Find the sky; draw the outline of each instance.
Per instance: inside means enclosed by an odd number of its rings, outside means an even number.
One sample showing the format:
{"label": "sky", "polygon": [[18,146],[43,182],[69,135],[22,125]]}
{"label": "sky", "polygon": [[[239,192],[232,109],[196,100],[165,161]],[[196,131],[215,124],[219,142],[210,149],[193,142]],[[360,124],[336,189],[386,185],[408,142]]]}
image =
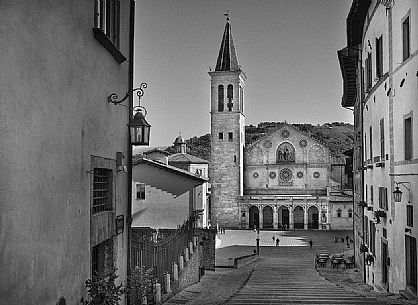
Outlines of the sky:
{"label": "sky", "polygon": [[336,51],[346,47],[346,20],[352,1],[347,0],[161,0],[136,0],[134,83],[138,88],[141,81],[149,84],[140,102],[148,111],[147,120],[151,125],[150,146],[170,146],[179,133],[186,139],[210,133],[210,85],[209,68],[214,69],[221,42],[226,20],[224,14],[228,9],[233,37],[239,63],[247,76],[244,95],[245,125],[254,125],[267,121],[286,121],[290,123],[302,123],[321,124],[335,121],[352,123],[353,117],[352,112],[341,107],[342,79]]}

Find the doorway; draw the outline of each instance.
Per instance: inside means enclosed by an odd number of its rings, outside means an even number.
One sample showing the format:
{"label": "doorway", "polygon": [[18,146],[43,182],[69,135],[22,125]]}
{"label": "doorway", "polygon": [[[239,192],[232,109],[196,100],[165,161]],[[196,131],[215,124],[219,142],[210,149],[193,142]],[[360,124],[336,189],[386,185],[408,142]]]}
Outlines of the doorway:
{"label": "doorway", "polygon": [[249,210],[249,228],[259,228],[259,209],[255,206],[251,206]]}
{"label": "doorway", "polygon": [[416,238],[412,237],[408,235],[405,235],[405,250],[406,258],[405,265],[406,275],[406,284],[407,288],[411,290],[414,294],[417,294],[417,251]]}
{"label": "doorway", "polygon": [[273,209],[269,206],[265,206],[263,210],[263,229],[272,229],[273,227]]}

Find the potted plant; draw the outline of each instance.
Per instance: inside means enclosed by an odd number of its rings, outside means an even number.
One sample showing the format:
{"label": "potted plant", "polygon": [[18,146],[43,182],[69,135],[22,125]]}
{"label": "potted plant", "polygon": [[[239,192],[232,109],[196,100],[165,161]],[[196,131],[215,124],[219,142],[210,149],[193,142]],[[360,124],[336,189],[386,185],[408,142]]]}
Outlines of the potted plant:
{"label": "potted plant", "polygon": [[80,303],[84,305],[118,305],[121,298],[125,291],[122,284],[118,285],[115,282],[118,277],[119,276],[115,274],[117,269],[113,267],[106,268],[102,273],[96,273],[92,279],[88,279],[85,284],[87,289],[88,298],[86,299],[81,298]]}
{"label": "potted plant", "polygon": [[371,254],[367,254],[365,259],[367,264],[368,265],[370,266],[374,261],[374,256]]}
{"label": "potted plant", "polygon": [[374,212],[374,216],[376,220],[376,224],[379,224],[380,222],[380,218],[385,218],[386,216],[386,212],[382,210],[378,210]]}
{"label": "potted plant", "polygon": [[153,275],[153,268],[146,269],[145,265],[141,267],[137,266],[132,268],[127,282],[126,291],[131,304],[137,305],[138,304],[147,304],[149,295],[152,293],[152,285],[154,276]]}
{"label": "potted plant", "polygon": [[367,253],[368,251],[368,247],[366,245],[362,244],[360,247],[360,253]]}

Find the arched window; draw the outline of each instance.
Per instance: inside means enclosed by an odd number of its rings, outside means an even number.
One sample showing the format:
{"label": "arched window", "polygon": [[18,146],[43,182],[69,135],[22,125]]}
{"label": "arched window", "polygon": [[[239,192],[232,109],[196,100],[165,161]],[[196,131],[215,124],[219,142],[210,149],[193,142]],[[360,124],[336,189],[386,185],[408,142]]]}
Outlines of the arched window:
{"label": "arched window", "polygon": [[285,143],[280,144],[276,152],[276,163],[282,163],[291,162],[295,162],[295,150],[292,144],[288,142],[283,142]]}
{"label": "arched window", "polygon": [[223,110],[224,112],[224,87],[223,85],[219,85],[218,88],[218,111],[222,112]]}
{"label": "arched window", "polygon": [[337,217],[341,217],[342,210],[341,209],[337,209]]}
{"label": "arched window", "polygon": [[232,103],[233,97],[233,85],[231,84],[230,83],[227,87],[227,96],[228,102],[227,106],[229,111],[232,111],[233,107],[233,101]]}

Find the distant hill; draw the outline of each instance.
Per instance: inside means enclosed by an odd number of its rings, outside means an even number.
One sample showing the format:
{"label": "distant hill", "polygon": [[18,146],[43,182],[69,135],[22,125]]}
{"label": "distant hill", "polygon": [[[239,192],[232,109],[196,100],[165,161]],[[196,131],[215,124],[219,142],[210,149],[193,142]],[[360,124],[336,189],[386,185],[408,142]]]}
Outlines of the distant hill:
{"label": "distant hill", "polygon": [[[303,124],[290,124],[298,129],[323,142],[330,150],[333,156],[342,154],[343,152],[353,148],[354,144],[354,126],[348,123],[338,122],[334,122],[321,125]],[[210,133],[199,137],[194,137],[186,140],[188,151],[190,154],[210,161]],[[245,127],[245,139],[246,145],[250,144],[257,140],[283,123],[284,122],[263,122],[255,126],[251,125]]]}

